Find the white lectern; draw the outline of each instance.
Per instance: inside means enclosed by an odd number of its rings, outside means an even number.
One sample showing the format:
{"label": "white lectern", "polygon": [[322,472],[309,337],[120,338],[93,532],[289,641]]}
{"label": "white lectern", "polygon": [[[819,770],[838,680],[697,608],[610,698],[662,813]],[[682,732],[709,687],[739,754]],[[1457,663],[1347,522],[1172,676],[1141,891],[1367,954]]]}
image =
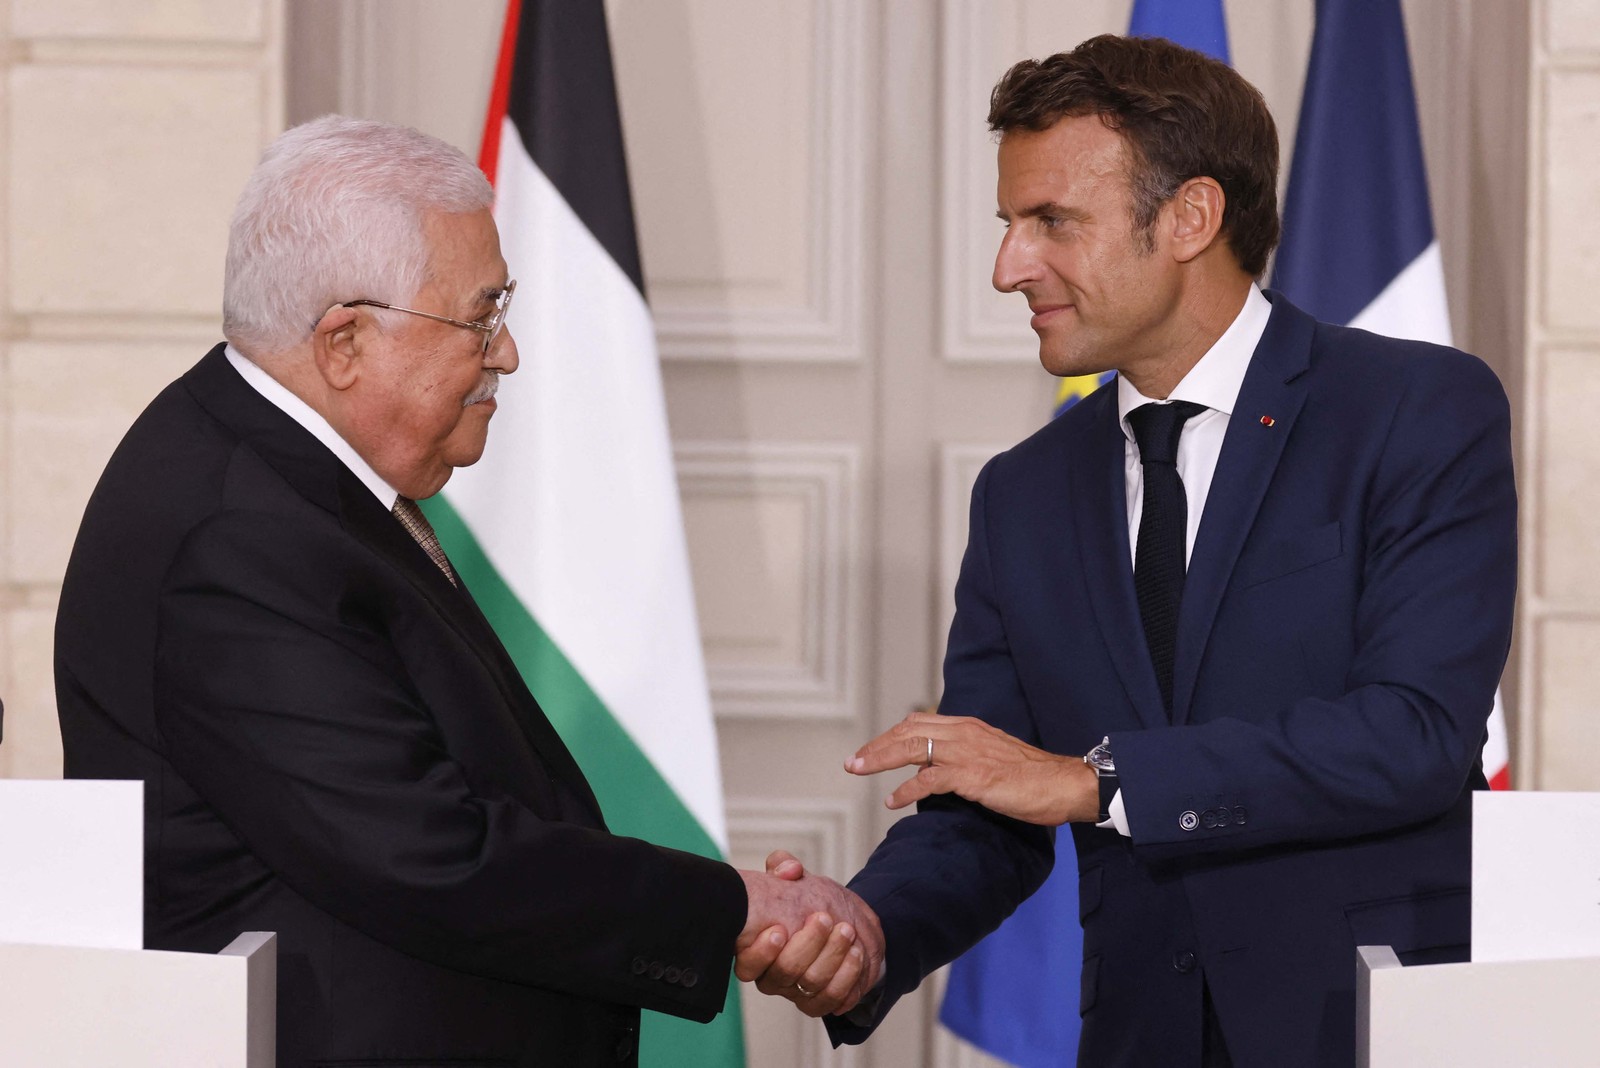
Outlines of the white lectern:
{"label": "white lectern", "polygon": [[1389,946],[1358,948],[1357,1001],[1357,1065],[1361,1068],[1504,1068],[1527,1065],[1600,1066],[1595,1017],[1600,1001],[1600,958],[1482,962],[1402,967]]}
{"label": "white lectern", "polygon": [[218,954],[0,943],[0,1062],[18,1068],[115,1065],[119,1068],[273,1068],[275,1058],[276,942],[274,933],[244,933]]}
{"label": "white lectern", "polygon": [[143,784],[139,782],[37,781],[0,780],[0,1064],[8,1068],[274,1068],[277,940],[272,933],[243,933],[217,955],[143,950]]}
{"label": "white lectern", "polygon": [[1504,1068],[1511,1065],[1600,1066],[1600,1049],[1595,1020],[1600,1000],[1600,794],[1481,793],[1474,796],[1472,963],[1403,967],[1389,946],[1361,946],[1357,951],[1357,1063],[1360,1068]]}

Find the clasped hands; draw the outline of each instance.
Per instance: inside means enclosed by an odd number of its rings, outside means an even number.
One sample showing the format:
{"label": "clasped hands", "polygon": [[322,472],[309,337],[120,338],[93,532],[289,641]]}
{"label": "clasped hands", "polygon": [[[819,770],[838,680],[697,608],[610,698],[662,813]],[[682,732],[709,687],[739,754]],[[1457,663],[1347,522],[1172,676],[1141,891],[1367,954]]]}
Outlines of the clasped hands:
{"label": "clasped hands", "polygon": [[[807,873],[798,859],[781,850],[767,857],[765,873],[741,871],[750,901],[746,926],[736,944],[735,974],[766,994],[783,997],[812,1017],[849,1012],[879,983],[885,954],[884,938],[876,913],[854,893],[825,876]],[[911,715],[859,749],[844,765],[850,774],[865,775],[916,765],[918,772],[898,786],[885,802],[890,809],[901,809],[935,793],[953,793],[1008,817],[1045,826],[1097,819],[1099,808],[1097,778],[1080,758],[1049,753],[1014,738],[981,720],[918,712]]]}

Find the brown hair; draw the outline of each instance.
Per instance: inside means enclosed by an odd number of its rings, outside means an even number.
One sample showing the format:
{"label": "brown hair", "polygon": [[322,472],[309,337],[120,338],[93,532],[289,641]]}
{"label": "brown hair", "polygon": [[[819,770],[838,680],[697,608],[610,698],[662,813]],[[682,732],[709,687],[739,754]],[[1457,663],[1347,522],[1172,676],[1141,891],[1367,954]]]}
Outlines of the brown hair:
{"label": "brown hair", "polygon": [[1162,39],[1102,35],[1040,61],[1026,59],[1009,69],[993,89],[988,118],[989,129],[1002,135],[1012,129],[1044,130],[1063,118],[1097,114],[1108,127],[1120,132],[1131,158],[1129,179],[1135,225],[1151,243],[1156,216],[1186,180],[1203,175],[1216,180],[1226,196],[1222,232],[1245,272],[1259,277],[1280,235],[1276,196],[1278,142],[1275,124],[1259,91],[1226,64]]}

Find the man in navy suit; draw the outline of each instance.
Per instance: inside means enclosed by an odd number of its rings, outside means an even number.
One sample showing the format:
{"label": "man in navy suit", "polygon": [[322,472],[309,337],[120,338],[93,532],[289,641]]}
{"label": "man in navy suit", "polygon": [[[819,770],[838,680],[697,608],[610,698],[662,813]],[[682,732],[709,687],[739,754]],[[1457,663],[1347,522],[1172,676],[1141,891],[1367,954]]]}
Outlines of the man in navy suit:
{"label": "man in navy suit", "polygon": [[1085,954],[1081,990],[1081,1065],[1349,1065],[1354,1059],[1356,945],[1390,944],[1407,963],[1467,958],[1471,790],[1485,788],[1480,749],[1510,637],[1516,570],[1516,517],[1507,402],[1495,375],[1471,355],[1319,323],[1255,284],[1278,237],[1275,127],[1259,93],[1225,65],[1161,40],[1099,37],[1068,53],[1017,64],[994,89],[989,124],[999,135],[999,215],[1006,225],[992,280],[1027,297],[1044,367],[1058,376],[1117,370],[1119,379],[986,466],[976,482],[945,667],[944,715],[914,715],[865,746],[845,766],[858,775],[917,765],[888,801],[892,809],[916,803],[850,884],[880,915],[887,968],[865,1000],[828,995],[834,951],[808,957],[817,940],[796,938],[760,982],[828,1021],[835,1041],[862,1042],[895,1000],[994,928],[1049,872],[1055,827],[1069,823],[1078,855]]}

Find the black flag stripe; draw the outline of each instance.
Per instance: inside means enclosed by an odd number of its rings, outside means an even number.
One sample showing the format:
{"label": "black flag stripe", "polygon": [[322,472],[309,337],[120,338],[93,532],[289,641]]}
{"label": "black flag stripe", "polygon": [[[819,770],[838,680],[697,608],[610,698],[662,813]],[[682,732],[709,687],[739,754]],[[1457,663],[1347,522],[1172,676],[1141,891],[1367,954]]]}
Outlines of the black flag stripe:
{"label": "black flag stripe", "polygon": [[644,290],[605,13],[601,0],[523,0],[507,109],[527,154],[643,295]]}

